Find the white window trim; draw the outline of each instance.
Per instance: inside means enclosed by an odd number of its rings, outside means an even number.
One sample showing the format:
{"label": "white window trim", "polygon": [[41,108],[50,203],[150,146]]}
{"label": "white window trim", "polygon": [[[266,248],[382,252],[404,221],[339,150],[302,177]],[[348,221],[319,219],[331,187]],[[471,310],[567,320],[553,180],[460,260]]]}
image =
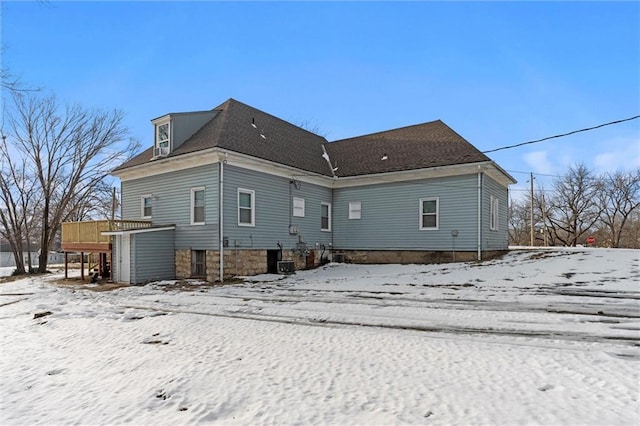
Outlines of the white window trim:
{"label": "white window trim", "polygon": [[353,220],[357,220],[361,219],[361,201],[351,201],[353,202],[349,202],[349,206],[348,219]]}
{"label": "white window trim", "polygon": [[[194,218],[195,198],[195,192],[200,191],[205,191],[205,187],[204,186],[202,187],[197,187],[191,188],[190,193],[190,224],[193,225],[205,225],[205,222],[195,222]],[[206,191],[205,193],[205,207],[204,205],[205,217],[206,215]]]}
{"label": "white window trim", "polygon": [[499,231],[499,198],[490,195],[490,230],[495,231]]}
{"label": "white window trim", "polygon": [[[293,197],[293,208],[292,215],[295,217],[305,217],[305,198]],[[298,206],[296,206],[296,202],[298,202]]]}
{"label": "white window trim", "polygon": [[[255,213],[256,209],[255,202],[255,191],[241,188],[238,188],[237,193],[237,212],[238,226],[255,227]],[[241,210],[240,201],[240,193],[249,194],[251,198],[251,223],[242,223],[240,220],[240,208]],[[246,208],[245,206],[241,208]]]}
{"label": "white window trim", "polygon": [[[151,219],[153,214],[153,195],[151,194],[146,194],[141,196],[141,218],[144,219]],[[148,216],[145,216],[145,211],[144,213],[145,207],[145,199],[151,199],[151,203],[152,215]]]}
{"label": "white window trim", "polygon": [[[419,201],[419,230],[439,230],[439,197],[430,197],[428,198],[421,198]],[[423,214],[424,216],[423,207],[423,203],[426,201],[436,201],[436,213],[435,211],[436,219],[436,227],[423,227]]]}
{"label": "white window trim", "polygon": [[[170,151],[171,147],[171,127],[170,120],[166,120],[155,124],[155,135],[154,139],[155,141],[155,146],[156,148],[160,148],[160,143],[162,143],[166,142],[168,146],[166,146]],[[159,128],[166,124],[167,126],[167,139],[165,140],[160,141],[158,137],[159,135]]]}
{"label": "white window trim", "polygon": [[328,228],[322,228],[322,222],[321,225],[321,231],[327,232],[331,232],[332,224],[332,212],[331,203],[325,202],[321,202],[321,220],[322,218],[322,206],[328,206]]}

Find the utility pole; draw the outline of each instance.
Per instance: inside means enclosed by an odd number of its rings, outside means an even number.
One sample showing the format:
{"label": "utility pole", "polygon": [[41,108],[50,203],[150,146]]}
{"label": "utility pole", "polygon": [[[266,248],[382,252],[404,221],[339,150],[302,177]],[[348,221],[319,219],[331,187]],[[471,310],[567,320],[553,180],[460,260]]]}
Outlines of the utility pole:
{"label": "utility pole", "polygon": [[548,245],[547,230],[546,219],[547,221],[546,210],[546,205],[544,192],[541,194],[542,198],[542,212],[543,228],[544,246],[547,247]]}
{"label": "utility pole", "polygon": [[530,175],[530,246],[534,246],[534,196],[533,187],[534,189],[533,183],[534,177],[532,172]]}

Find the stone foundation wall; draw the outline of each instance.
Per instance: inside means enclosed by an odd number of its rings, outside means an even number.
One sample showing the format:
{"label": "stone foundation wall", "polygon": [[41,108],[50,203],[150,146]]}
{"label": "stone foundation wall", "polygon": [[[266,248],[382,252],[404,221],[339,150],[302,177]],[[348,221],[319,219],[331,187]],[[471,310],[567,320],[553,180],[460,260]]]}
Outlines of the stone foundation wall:
{"label": "stone foundation wall", "polygon": [[[337,251],[333,253],[344,253],[345,262],[360,264],[422,264],[458,262],[477,261],[477,253],[468,251],[455,252],[455,259],[453,252],[445,251],[414,251],[352,250]],[[249,276],[267,273],[267,250],[260,249],[252,250],[239,250],[229,249],[224,251],[224,278],[229,279],[235,276]],[[191,278],[191,250],[176,250],[175,260],[176,274],[177,279]],[[206,253],[206,260],[207,280],[211,282],[219,281],[219,251],[209,249]],[[307,257],[294,250],[283,250],[282,260],[294,260],[296,270],[302,270],[307,269]],[[483,251],[482,255],[483,261],[503,255],[507,251]],[[312,267],[321,266],[321,250],[313,249],[314,262]]]}
{"label": "stone foundation wall", "polygon": [[[372,250],[368,251],[362,250],[346,250],[342,251],[335,251],[335,253],[344,253],[345,262],[349,263],[364,264],[389,264],[393,263],[402,264],[427,264],[438,263],[465,262],[477,260],[477,252],[463,251],[458,252],[444,251],[390,251]],[[485,251],[481,253],[483,260],[494,258],[504,254],[508,251]]]}
{"label": "stone foundation wall", "polygon": [[176,279],[183,279],[190,278],[191,274],[191,250],[175,250],[175,267]]}

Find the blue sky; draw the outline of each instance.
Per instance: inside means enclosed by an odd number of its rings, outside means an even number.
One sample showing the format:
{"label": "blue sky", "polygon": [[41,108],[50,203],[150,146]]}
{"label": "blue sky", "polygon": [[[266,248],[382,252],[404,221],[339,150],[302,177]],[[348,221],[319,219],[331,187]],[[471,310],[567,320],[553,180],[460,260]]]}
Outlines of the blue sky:
{"label": "blue sky", "polygon": [[[640,5],[636,2],[393,2],[48,2],[2,2],[2,66],[21,76],[24,83],[54,92],[62,101],[102,108],[121,108],[127,115],[126,124],[145,147],[152,143],[151,119],[169,112],[210,109],[231,97],[294,123],[309,121],[331,140],[441,119],[482,151],[523,142],[640,114]],[[640,168],[640,119],[622,124],[529,146],[488,154],[519,181],[513,190],[514,197],[528,187],[528,172],[557,176],[579,161],[598,172]],[[538,175],[537,181],[548,187],[551,178]]]}

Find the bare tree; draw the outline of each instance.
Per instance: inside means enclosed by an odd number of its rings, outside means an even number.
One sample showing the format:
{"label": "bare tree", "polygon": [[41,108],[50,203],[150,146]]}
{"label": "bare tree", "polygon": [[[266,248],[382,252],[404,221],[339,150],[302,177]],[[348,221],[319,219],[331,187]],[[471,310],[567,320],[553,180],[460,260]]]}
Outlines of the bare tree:
{"label": "bare tree", "polygon": [[555,180],[553,185],[554,192],[549,202],[549,212],[548,219],[554,238],[559,242],[568,246],[576,246],[581,237],[589,231],[598,222],[603,209],[594,201],[600,188],[592,172],[582,163],[570,168],[564,176]]}
{"label": "bare tree", "polygon": [[525,245],[529,244],[530,232],[530,225],[529,227],[530,220],[529,205],[527,199],[517,200],[511,199],[508,207],[509,223],[509,240],[511,245]]}
{"label": "bare tree", "polygon": [[606,174],[599,182],[598,201],[602,210],[601,220],[608,233],[607,237],[611,247],[620,247],[621,241],[626,224],[632,213],[640,208],[640,169],[627,173],[619,171],[612,174]]}
{"label": "bare tree", "polygon": [[35,179],[34,191],[42,198],[37,210],[40,239],[39,270],[44,271],[47,265],[48,252],[63,220],[79,205],[103,185],[103,180],[110,170],[137,150],[138,144],[127,137],[128,131],[123,125],[123,113],[118,110],[109,111],[91,110],[74,104],[61,109],[54,96],[18,93],[13,95],[15,110],[9,117],[9,125],[16,155],[24,160],[26,175]]}
{"label": "bare tree", "polygon": [[0,234],[9,244],[13,253],[17,271],[20,273],[25,273],[24,259],[23,255],[24,251],[23,244],[25,236],[25,224],[28,214],[25,208],[25,204],[28,204],[28,196],[29,192],[24,190],[27,186],[23,168],[21,168],[13,163],[7,154],[4,143],[0,149],[0,159],[2,166],[0,174],[0,200],[2,203],[0,206]]}

